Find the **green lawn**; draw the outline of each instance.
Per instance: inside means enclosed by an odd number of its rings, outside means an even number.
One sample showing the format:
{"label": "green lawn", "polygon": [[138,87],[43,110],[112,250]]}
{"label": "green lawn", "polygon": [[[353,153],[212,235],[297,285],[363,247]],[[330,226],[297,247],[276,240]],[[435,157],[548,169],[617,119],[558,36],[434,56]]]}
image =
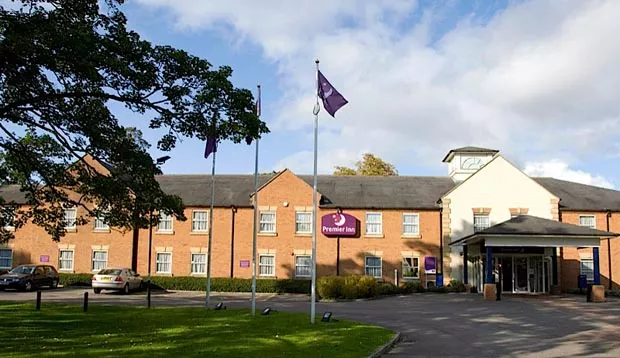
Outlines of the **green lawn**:
{"label": "green lawn", "polygon": [[225,310],[217,311],[200,308],[145,308],[90,305],[87,313],[82,312],[82,306],[44,303],[40,312],[35,311],[33,304],[11,303],[0,303],[0,340],[2,357],[64,356],[95,357],[99,356],[164,357],[235,357],[240,356],[265,358],[278,357],[361,357],[366,356],[393,337],[394,333],[381,327],[346,321],[322,323],[318,317],[314,326],[310,324],[308,314],[273,312],[269,315],[252,317],[248,310]]}

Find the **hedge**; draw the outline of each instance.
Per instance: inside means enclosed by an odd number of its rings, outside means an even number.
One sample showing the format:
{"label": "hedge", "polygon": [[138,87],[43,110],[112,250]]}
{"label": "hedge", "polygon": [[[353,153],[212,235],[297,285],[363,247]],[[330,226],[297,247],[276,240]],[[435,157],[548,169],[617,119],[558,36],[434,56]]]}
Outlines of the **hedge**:
{"label": "hedge", "polygon": [[[153,276],[151,278],[152,287],[159,289],[173,290],[202,291],[206,289],[206,277],[201,277],[181,276],[175,277]],[[292,293],[309,294],[311,282],[307,280],[269,279],[257,279],[257,292],[262,293]],[[215,292],[251,292],[252,279],[230,278],[211,278],[211,290]],[[90,286],[91,282],[92,274],[74,274],[60,273],[60,284],[64,286]],[[146,283],[146,277],[142,278]]]}

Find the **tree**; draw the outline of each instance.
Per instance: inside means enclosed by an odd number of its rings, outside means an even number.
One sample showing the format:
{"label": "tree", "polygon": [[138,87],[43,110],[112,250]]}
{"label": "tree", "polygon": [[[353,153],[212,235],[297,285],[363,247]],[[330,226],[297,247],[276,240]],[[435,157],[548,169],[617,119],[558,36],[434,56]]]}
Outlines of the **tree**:
{"label": "tree", "polygon": [[382,159],[370,153],[364,153],[362,160],[355,163],[355,169],[344,166],[336,166],[333,174],[343,176],[353,175],[370,176],[397,176],[398,174],[395,166],[382,160]]}
{"label": "tree", "polygon": [[[237,88],[230,82],[232,68],[224,66],[215,69],[208,61],[169,46],[153,45],[126,27],[126,17],[120,8],[125,0],[21,0],[11,9],[0,6],[0,183],[17,183],[25,194],[28,205],[20,208],[13,218],[16,229],[29,220],[41,226],[57,241],[64,235],[63,214],[66,206],[82,206],[90,217],[99,214],[94,207],[104,208],[109,225],[122,228],[145,227],[151,206],[184,221],[182,200],[162,192],[153,174],[161,173],[147,151],[148,145],[137,131],[123,126],[113,111],[115,102],[140,115],[150,128],[164,130],[157,143],[158,150],[171,151],[180,137],[196,138],[203,141],[212,136],[237,143],[257,139],[270,131],[254,112],[254,98],[249,90]],[[106,163],[110,173],[102,173],[84,158],[87,153]],[[0,242],[10,239],[13,234],[0,227]],[[79,218],[78,225],[87,221]]]}

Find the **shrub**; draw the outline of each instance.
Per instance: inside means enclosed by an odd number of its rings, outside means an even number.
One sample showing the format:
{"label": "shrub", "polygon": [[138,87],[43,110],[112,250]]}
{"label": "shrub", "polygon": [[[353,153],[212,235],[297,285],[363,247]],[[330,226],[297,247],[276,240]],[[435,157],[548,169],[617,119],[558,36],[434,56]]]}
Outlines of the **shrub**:
{"label": "shrub", "polygon": [[466,292],[466,288],[465,284],[460,281],[455,280],[451,280],[447,287],[449,292]]}
{"label": "shrub", "polygon": [[[152,276],[151,281],[152,287],[156,289],[198,291],[204,291],[206,288],[206,277],[178,276],[174,277],[156,276]],[[256,290],[260,293],[294,293],[309,294],[311,281],[305,280],[270,279],[257,279],[257,285]],[[251,279],[231,278],[217,278],[211,278],[211,290],[215,292],[251,292]],[[66,286],[90,286],[91,282],[92,274],[72,274],[60,273],[60,284]],[[142,278],[146,283],[146,277]]]}
{"label": "shrub", "polygon": [[422,293],[426,291],[425,287],[418,281],[414,281],[412,282],[406,282],[403,284],[401,289],[403,293]]}
{"label": "shrub", "polygon": [[386,283],[383,283],[378,286],[378,294],[381,295],[392,295],[401,293],[401,287],[397,286],[390,282]]}
{"label": "shrub", "polygon": [[319,297],[327,299],[334,299],[342,297],[342,289],[344,285],[344,278],[339,276],[327,276],[321,277],[317,280],[317,289]]}
{"label": "shrub", "polygon": [[432,286],[426,289],[427,292],[440,293],[445,293],[449,292],[449,289],[445,287],[442,287]]}
{"label": "shrub", "polygon": [[342,294],[343,298],[348,299],[353,299],[360,298],[358,287],[359,279],[360,281],[360,276],[356,275],[344,276],[344,284],[342,288]]}
{"label": "shrub", "polygon": [[375,297],[379,295],[379,285],[377,281],[374,277],[367,276],[363,276],[359,278],[357,283],[358,297],[364,298],[368,298]]}

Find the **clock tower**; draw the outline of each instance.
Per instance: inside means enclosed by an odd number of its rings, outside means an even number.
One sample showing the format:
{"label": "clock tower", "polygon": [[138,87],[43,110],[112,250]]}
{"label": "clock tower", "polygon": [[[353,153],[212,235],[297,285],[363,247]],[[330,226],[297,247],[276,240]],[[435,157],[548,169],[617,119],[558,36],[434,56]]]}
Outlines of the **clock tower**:
{"label": "clock tower", "polygon": [[449,176],[456,182],[459,182],[464,180],[490,161],[499,151],[497,150],[478,147],[469,146],[450,150],[443,160],[444,163],[448,163]]}

